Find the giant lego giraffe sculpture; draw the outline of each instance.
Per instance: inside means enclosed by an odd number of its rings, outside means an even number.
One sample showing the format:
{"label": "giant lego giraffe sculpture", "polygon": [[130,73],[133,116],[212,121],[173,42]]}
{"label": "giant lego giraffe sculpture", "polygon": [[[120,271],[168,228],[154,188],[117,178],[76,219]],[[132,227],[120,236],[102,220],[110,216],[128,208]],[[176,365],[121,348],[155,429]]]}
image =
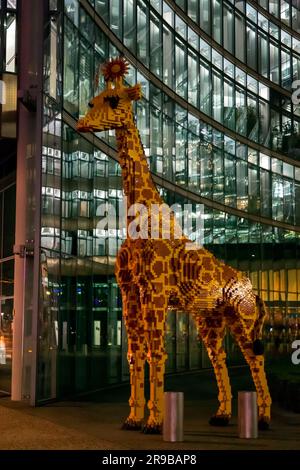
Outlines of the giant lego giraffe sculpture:
{"label": "giant lego giraffe sculpture", "polygon": [[[177,222],[172,213],[169,234],[163,233],[162,224],[162,211],[151,215],[151,208],[158,207],[163,202],[152,180],[132,109],[132,101],[141,99],[141,85],[125,86],[123,79],[129,65],[122,57],[104,63],[102,70],[106,83],[106,89],[90,101],[88,113],[79,120],[77,128],[82,132],[102,131],[110,129],[116,129],[117,147],[122,170],[123,186],[128,208],[135,204],[137,208],[145,207],[149,215],[139,220],[145,224],[147,233],[151,233],[151,224],[157,224],[159,231],[156,237],[133,238],[127,233],[127,238],[118,253],[116,264],[116,275],[122,295],[124,320],[128,336],[128,358],[130,369],[131,394],[129,402],[130,414],[124,424],[125,429],[142,429],[145,405],[144,388],[144,364],[148,360],[150,375],[150,398],[148,405],[150,414],[143,432],[160,433],[163,420],[163,402],[165,362],[167,357],[164,346],[165,323],[168,306],[175,303],[194,317],[199,334],[206,347],[215,372],[219,391],[219,408],[209,422],[213,425],[227,425],[231,416],[231,389],[225,360],[226,356],[222,345],[226,327],[230,330],[250,367],[258,396],[259,426],[261,430],[269,427],[271,400],[265,375],[262,345],[260,341],[265,313],[263,302],[253,293],[250,281],[243,274],[219,261],[208,251],[202,248],[192,250],[187,248],[189,241],[185,236],[178,237]],[[127,231],[133,218],[127,217]]]}

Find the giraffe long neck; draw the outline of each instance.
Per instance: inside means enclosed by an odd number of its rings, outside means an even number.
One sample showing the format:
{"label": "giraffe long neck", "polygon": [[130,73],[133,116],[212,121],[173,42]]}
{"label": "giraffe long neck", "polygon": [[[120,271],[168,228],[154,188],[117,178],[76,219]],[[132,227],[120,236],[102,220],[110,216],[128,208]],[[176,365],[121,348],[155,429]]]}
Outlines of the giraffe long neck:
{"label": "giraffe long neck", "polygon": [[[182,233],[174,214],[159,212],[159,215],[153,217],[153,206],[168,207],[160,196],[152,178],[141,140],[138,130],[132,122],[132,126],[116,131],[118,151],[120,158],[120,163],[122,170],[123,189],[127,200],[127,210],[135,204],[141,204],[147,208],[148,230],[152,233],[153,223],[159,226],[159,238],[167,238],[171,239],[176,238],[186,238]],[[163,230],[163,220],[169,216],[170,224],[166,224],[166,228]],[[132,219],[127,216],[127,227]],[[152,222],[155,218],[156,222]]]}
{"label": "giraffe long neck", "polygon": [[148,209],[153,204],[162,204],[163,202],[154,184],[142,144],[139,132],[133,122],[132,126],[116,131],[118,152],[120,157],[120,163],[122,170],[123,188],[124,192],[127,197],[127,203],[128,207],[138,203],[145,205]]}

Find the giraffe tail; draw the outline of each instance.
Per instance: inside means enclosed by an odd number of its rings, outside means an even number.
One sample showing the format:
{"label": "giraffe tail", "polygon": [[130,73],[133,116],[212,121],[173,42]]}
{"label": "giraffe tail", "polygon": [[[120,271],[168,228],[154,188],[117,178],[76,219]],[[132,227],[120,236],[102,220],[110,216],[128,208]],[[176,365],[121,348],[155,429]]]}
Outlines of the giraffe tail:
{"label": "giraffe tail", "polygon": [[256,308],[257,316],[254,324],[253,331],[253,351],[255,355],[262,355],[264,352],[264,346],[262,341],[263,327],[264,322],[266,315],[266,308],[264,303],[260,297],[256,295]]}

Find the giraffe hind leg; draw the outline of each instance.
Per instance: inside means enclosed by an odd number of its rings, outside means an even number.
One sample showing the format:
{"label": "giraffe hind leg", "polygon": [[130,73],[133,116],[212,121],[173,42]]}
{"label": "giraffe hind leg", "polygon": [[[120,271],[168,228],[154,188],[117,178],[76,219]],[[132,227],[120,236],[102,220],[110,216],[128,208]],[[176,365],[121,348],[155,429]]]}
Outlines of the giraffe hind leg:
{"label": "giraffe hind leg", "polygon": [[160,294],[156,295],[150,292],[145,298],[142,306],[144,310],[144,328],[148,351],[147,356],[147,361],[149,365],[150,393],[150,398],[148,402],[149,416],[143,430],[144,434],[161,434],[162,432],[164,409],[164,381],[165,363],[167,356],[165,349],[164,340],[166,316],[168,301],[168,297]]}
{"label": "giraffe hind leg", "polygon": [[261,341],[263,324],[266,313],[263,301],[253,293],[250,280],[244,277],[240,282],[234,284],[233,288],[227,290],[229,309],[225,311],[226,322],[241,350],[250,368],[253,380],[257,393],[257,401],[259,417],[259,429],[266,429],[269,427],[271,407],[271,399],[269,391],[264,368],[263,345]]}
{"label": "giraffe hind leg", "polygon": [[255,355],[251,349],[246,347],[241,346],[242,351],[246,360],[250,367],[251,372],[256,389],[257,393],[257,400],[259,417],[258,426],[260,430],[265,430],[269,428],[269,426],[271,415],[271,397],[269,391],[264,368],[264,357],[261,355]]}
{"label": "giraffe hind leg", "polygon": [[261,352],[261,349],[256,351],[250,333],[246,332],[241,321],[237,320],[230,328],[237,343],[238,343],[246,361],[249,365],[255,387],[257,394],[257,400],[259,419],[258,426],[260,430],[265,430],[269,428],[271,409],[271,404],[272,402],[268,387],[267,381],[264,368],[264,358],[262,354],[257,354],[257,352]]}

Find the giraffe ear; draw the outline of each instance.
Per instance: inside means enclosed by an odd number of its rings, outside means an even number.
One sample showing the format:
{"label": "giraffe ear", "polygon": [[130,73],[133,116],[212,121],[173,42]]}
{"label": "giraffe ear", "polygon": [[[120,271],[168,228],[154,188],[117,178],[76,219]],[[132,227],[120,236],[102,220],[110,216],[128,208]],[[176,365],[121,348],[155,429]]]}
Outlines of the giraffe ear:
{"label": "giraffe ear", "polygon": [[141,99],[142,97],[141,84],[139,83],[134,86],[126,88],[125,91],[129,99],[132,100],[137,101]]}

